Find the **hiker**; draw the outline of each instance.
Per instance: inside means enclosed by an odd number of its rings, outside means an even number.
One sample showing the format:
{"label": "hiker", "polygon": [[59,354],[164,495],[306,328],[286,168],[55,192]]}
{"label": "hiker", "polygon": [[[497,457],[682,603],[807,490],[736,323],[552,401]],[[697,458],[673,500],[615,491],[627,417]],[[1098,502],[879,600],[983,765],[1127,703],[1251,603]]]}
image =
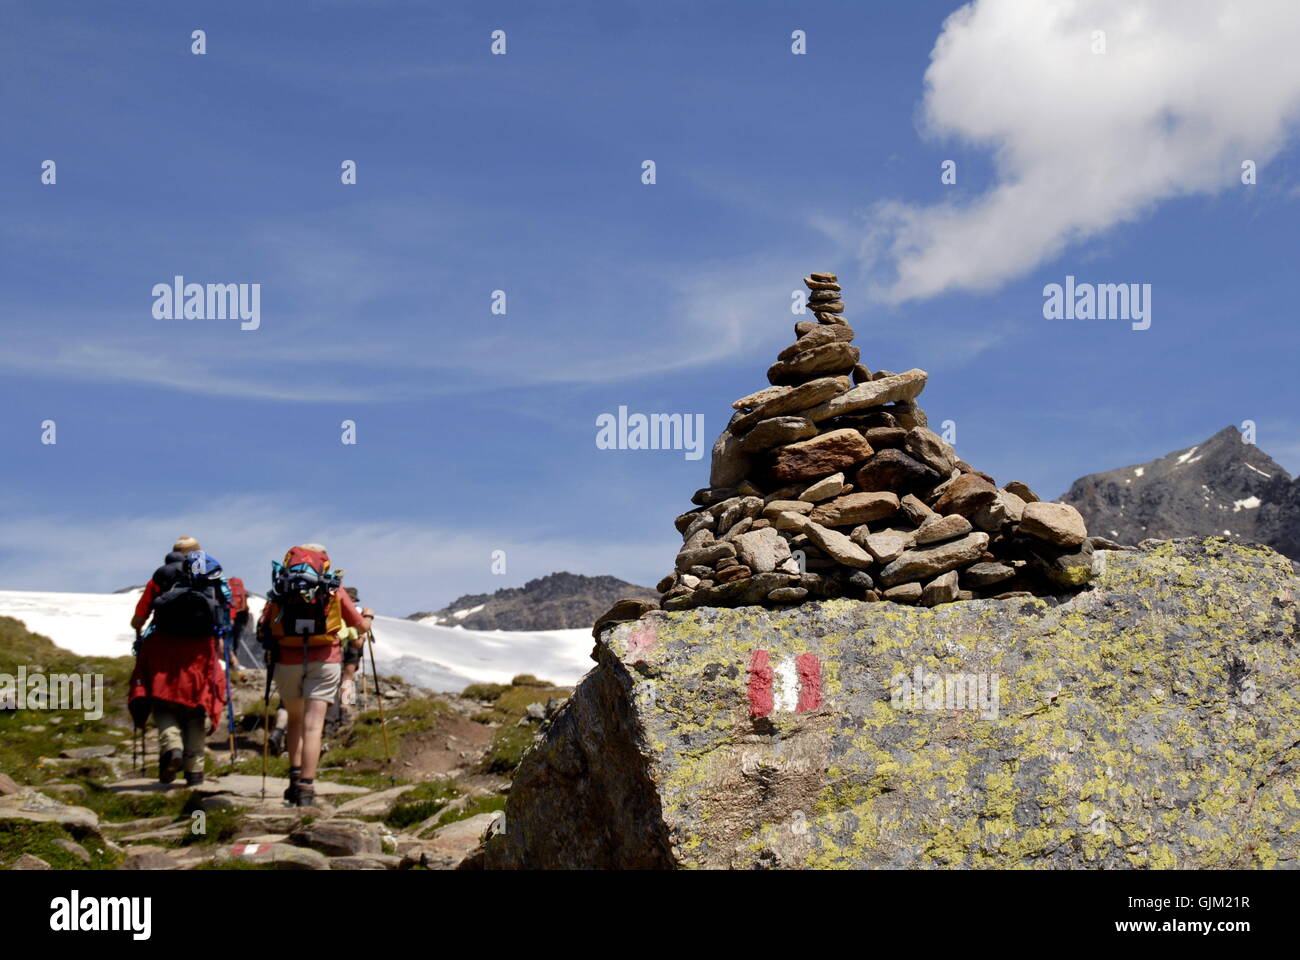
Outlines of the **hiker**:
{"label": "hiker", "polygon": [[231,623],[230,645],[232,666],[238,671],[241,665],[238,656],[238,648],[246,630],[250,616],[246,586],[240,577],[231,577],[228,581],[231,597],[230,615]]}
{"label": "hiker", "polygon": [[[365,644],[369,637],[368,631],[346,626],[340,630],[339,636],[342,649],[342,668],[338,695],[327,712],[327,721],[337,724],[347,724],[352,720],[357,700],[357,694],[355,678],[362,661]],[[348,586],[343,588],[356,606],[358,600],[358,593],[355,587]]]}
{"label": "hiker", "polygon": [[326,710],[337,696],[341,678],[343,654],[340,633],[349,627],[361,632],[368,631],[374,615],[368,608],[358,611],[350,596],[341,587],[341,573],[333,571],[327,549],[314,543],[291,547],[280,563],[273,563],[273,582],[258,627],[274,669],[273,677],[288,715],[287,742],[290,761],[290,784],[283,797],[292,805],[309,808],[315,804],[314,782],[319,762]]}
{"label": "hiker", "polygon": [[177,540],[163,565],[155,571],[137,604],[130,624],[137,634],[136,661],[130,683],[129,710],[137,728],[142,728],[151,712],[159,732],[159,782],[169,785],[183,768],[188,787],[203,783],[206,733],[215,728],[225,704],[225,678],[222,666],[222,640],[229,628],[229,592],[219,564],[202,550],[196,539],[187,537]]}

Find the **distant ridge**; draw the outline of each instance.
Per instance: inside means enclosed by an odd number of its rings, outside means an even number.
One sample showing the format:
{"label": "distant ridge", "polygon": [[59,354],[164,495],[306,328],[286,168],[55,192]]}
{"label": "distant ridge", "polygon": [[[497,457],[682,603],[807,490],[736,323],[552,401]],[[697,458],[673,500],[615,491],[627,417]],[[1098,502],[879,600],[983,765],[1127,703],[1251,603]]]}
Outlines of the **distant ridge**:
{"label": "distant ridge", "polygon": [[516,630],[528,631],[588,628],[617,600],[626,597],[651,600],[658,598],[656,591],[609,576],[589,576],[558,572],[528,582],[521,588],[503,588],[492,593],[462,596],[441,610],[413,613],[405,619],[476,630]]}
{"label": "distant ridge", "polygon": [[1295,480],[1257,445],[1244,443],[1236,427],[1228,426],[1201,443],[1145,463],[1088,475],[1076,480],[1061,501],[1076,506],[1093,534],[1132,545],[1142,540],[1197,536],[1217,536],[1266,544],[1293,559],[1300,559],[1300,480]]}

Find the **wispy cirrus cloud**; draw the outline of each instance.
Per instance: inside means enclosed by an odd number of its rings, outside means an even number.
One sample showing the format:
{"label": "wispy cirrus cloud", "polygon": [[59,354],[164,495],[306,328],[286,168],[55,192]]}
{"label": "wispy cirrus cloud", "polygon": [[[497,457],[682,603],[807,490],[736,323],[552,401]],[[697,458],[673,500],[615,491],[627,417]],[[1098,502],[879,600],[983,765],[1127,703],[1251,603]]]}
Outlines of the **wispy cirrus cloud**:
{"label": "wispy cirrus cloud", "polygon": [[[153,321],[143,292],[136,312],[99,308],[52,316],[49,305],[10,305],[11,314],[41,316],[41,321],[19,322],[0,359],[0,368],[39,378],[154,387],[201,395],[295,402],[317,399],[285,376],[286,369],[312,370],[329,379],[331,400],[369,404],[497,390],[563,385],[590,386],[644,379],[726,363],[762,353],[787,334],[788,326],[770,322],[790,310],[792,281],[807,269],[790,258],[772,257],[682,265],[670,262],[611,264],[603,271],[609,285],[645,293],[574,328],[568,303],[541,303],[526,322],[488,316],[486,287],[479,317],[469,321],[422,294],[411,296],[413,275],[431,290],[456,288],[455,277],[425,276],[414,263],[351,252],[344,237],[305,237],[297,228],[260,226],[256,235],[268,265],[264,273],[262,328],[248,333],[225,321]],[[314,321],[323,315],[352,333],[320,337]],[[402,293],[402,302],[376,307],[384,295]],[[227,271],[237,279],[249,271]]]}
{"label": "wispy cirrus cloud", "polygon": [[[198,395],[295,402],[316,399],[297,384],[270,372],[270,363],[263,374],[238,375],[228,372],[241,366],[214,349],[160,349],[154,344],[131,346],[84,338],[52,344],[34,345],[10,344],[0,358],[0,369],[41,377],[107,384],[124,384],[155,387]],[[396,398],[392,392],[382,387],[364,390],[343,382],[331,389],[330,399],[354,403],[367,403]],[[284,362],[303,363],[300,354]],[[263,363],[270,358],[261,354]]]}

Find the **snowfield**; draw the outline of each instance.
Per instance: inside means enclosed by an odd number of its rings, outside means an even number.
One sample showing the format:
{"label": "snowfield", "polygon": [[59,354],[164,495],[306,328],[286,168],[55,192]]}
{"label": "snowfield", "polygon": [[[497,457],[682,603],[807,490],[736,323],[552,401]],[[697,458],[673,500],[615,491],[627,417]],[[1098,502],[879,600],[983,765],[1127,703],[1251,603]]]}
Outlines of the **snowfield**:
{"label": "snowfield", "polygon": [[[375,658],[381,672],[398,675],[407,681],[438,692],[457,692],[474,682],[507,682],[515,675],[526,672],[562,685],[573,685],[593,664],[589,656],[594,642],[587,628],[539,632],[477,631],[380,616],[375,620]],[[22,620],[31,631],[48,637],[59,646],[86,656],[128,656],[134,639],[129,623],[141,590],[117,594],[92,594],[53,592],[0,591],[0,615]],[[261,597],[248,597],[254,619],[264,606]],[[17,665],[0,664],[0,672]]]}

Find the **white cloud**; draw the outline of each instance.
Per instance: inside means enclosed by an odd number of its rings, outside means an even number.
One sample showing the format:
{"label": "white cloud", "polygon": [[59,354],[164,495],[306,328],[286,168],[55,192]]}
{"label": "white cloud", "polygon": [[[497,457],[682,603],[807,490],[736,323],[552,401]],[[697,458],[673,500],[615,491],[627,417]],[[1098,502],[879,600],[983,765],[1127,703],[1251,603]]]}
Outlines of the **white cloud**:
{"label": "white cloud", "polygon": [[[1080,242],[1147,213],[1156,203],[1177,196],[1240,188],[1241,161],[1253,159],[1260,169],[1283,148],[1300,108],[1300,2],[1283,0],[977,0],[949,16],[932,52],[921,119],[928,134],[994,152],[996,185],[973,200],[921,206],[890,201],[878,207],[861,253],[868,262],[881,260],[896,273],[879,292],[894,303],[950,291],[992,289]],[[1105,31],[1106,53],[1092,53],[1094,30]]]}
{"label": "white cloud", "polygon": [[[324,542],[336,564],[348,572],[344,582],[358,587],[364,602],[387,615],[404,616],[419,609],[437,608],[463,594],[492,591],[561,570],[590,575],[608,574],[643,583],[662,575],[677,546],[668,539],[634,544],[599,539],[591,541],[551,536],[540,530],[439,527],[431,524],[356,519],[340,508],[312,509],[289,506],[258,497],[232,497],[186,509],[161,510],[147,515],[102,517],[18,515],[0,527],[0,589],[106,592],[145,582],[178,536],[193,535],[222,563],[228,575],[242,577],[253,592],[264,592],[269,583],[271,566],[291,544]],[[493,575],[490,567],[493,550],[506,551],[506,574]]]}

